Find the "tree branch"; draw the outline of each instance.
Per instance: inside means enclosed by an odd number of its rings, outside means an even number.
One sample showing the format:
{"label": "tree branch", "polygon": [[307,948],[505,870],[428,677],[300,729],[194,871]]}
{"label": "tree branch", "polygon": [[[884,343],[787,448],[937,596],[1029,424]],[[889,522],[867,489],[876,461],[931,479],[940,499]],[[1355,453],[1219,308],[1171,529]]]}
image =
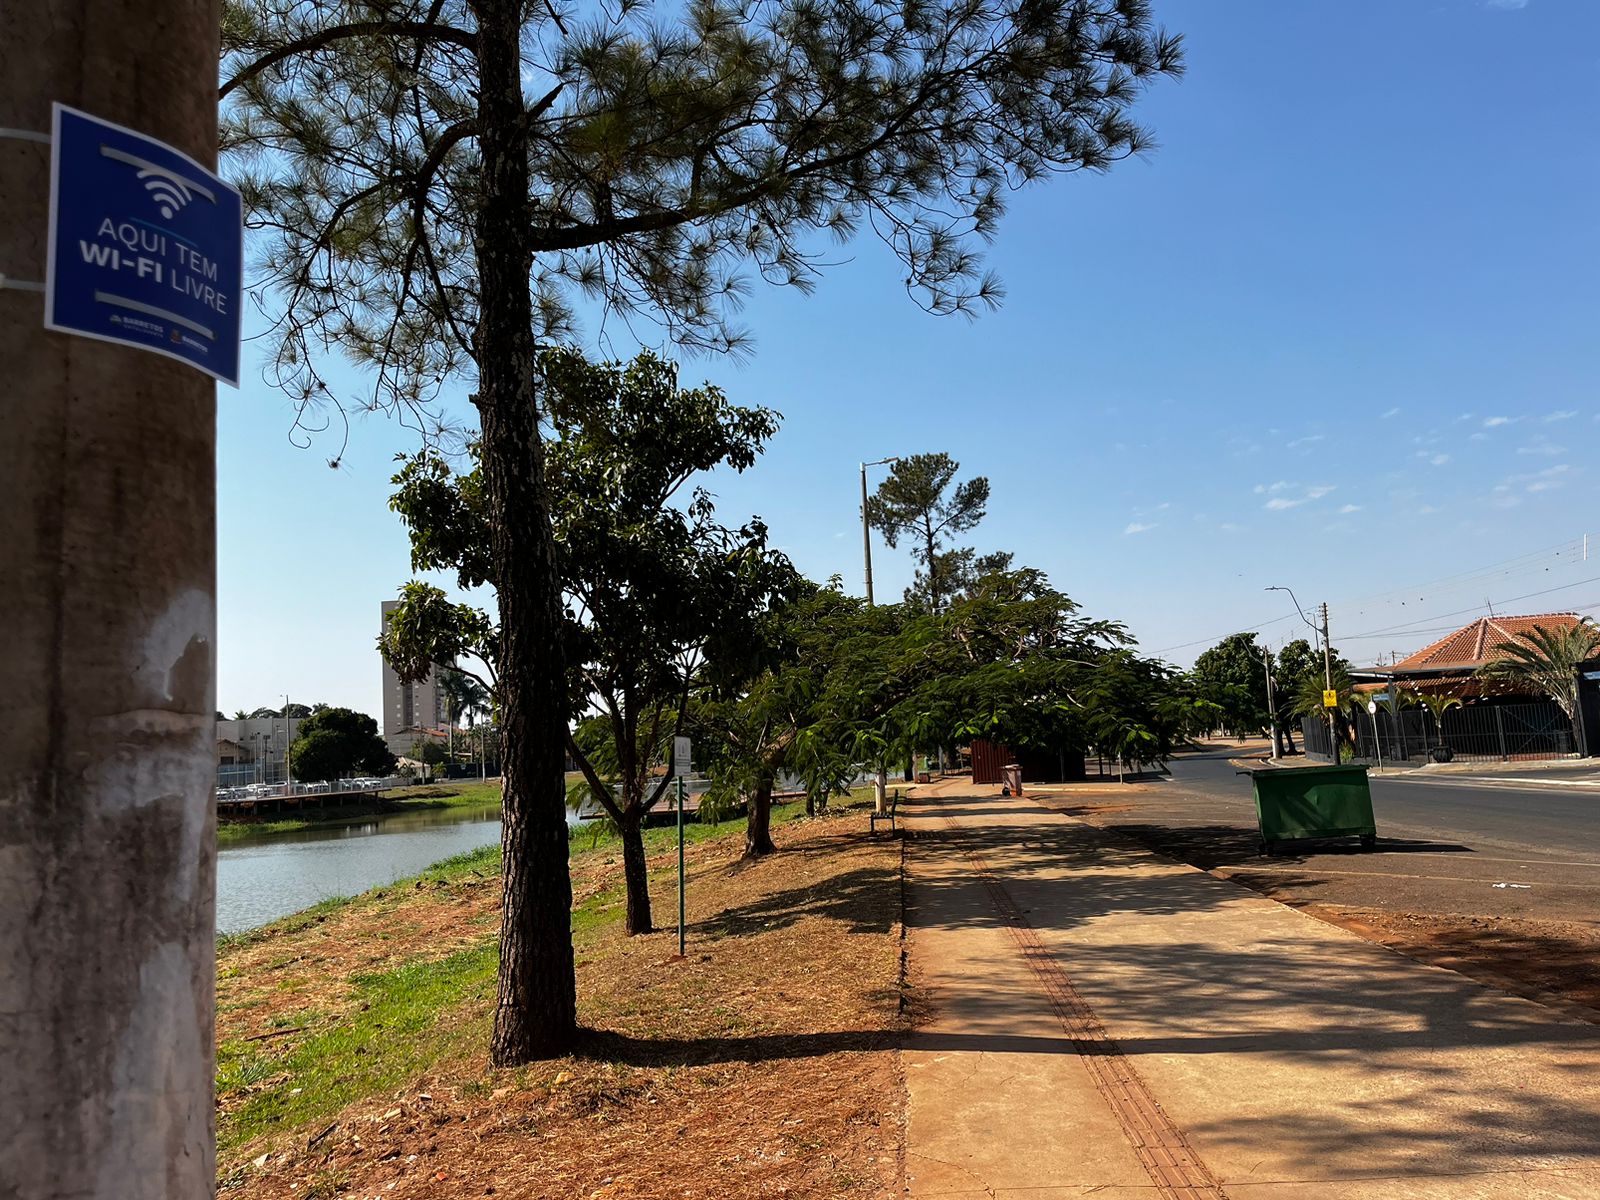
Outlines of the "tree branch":
{"label": "tree branch", "polygon": [[375,36],[395,36],[412,38],[420,42],[429,41],[452,43],[476,51],[477,34],[447,25],[430,22],[402,21],[368,21],[329,27],[278,47],[251,63],[223,84],[219,90],[219,100],[280,62],[298,55],[315,51],[335,42],[351,38]]}
{"label": "tree branch", "polygon": [[576,741],[572,732],[569,728],[566,733],[566,743],[568,751],[577,763],[589,786],[592,794],[612,819],[620,824],[622,817],[622,810],[616,805],[610,789],[601,779],[590,761]]}

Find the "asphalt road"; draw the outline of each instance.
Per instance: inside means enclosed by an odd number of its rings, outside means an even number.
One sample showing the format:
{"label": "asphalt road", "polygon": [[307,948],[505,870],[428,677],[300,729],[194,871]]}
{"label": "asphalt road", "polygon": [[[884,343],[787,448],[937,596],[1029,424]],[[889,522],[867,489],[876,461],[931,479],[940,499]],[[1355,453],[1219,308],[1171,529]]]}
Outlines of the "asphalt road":
{"label": "asphalt road", "polygon": [[[1600,788],[1563,785],[1527,772],[1530,782],[1434,774],[1374,778],[1371,785],[1379,842],[1373,851],[1363,851],[1355,841],[1292,843],[1268,859],[1260,856],[1250,780],[1229,763],[1229,751],[1177,757],[1172,762],[1169,780],[1049,798],[1067,812],[1132,837],[1160,851],[1266,890],[1351,906],[1467,916],[1492,916],[1600,923]],[[1559,774],[1566,780],[1594,776],[1587,772]]]}

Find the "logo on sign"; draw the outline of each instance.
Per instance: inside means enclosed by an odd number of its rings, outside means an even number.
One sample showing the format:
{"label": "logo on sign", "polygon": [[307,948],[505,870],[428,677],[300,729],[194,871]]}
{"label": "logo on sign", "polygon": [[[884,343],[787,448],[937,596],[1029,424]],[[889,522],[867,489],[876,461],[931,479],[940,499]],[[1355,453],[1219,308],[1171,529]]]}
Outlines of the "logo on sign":
{"label": "logo on sign", "polygon": [[136,176],[144,182],[145,189],[156,202],[161,215],[169,220],[192,199],[192,195],[182,180],[171,174],[156,168],[151,167],[139,170]]}

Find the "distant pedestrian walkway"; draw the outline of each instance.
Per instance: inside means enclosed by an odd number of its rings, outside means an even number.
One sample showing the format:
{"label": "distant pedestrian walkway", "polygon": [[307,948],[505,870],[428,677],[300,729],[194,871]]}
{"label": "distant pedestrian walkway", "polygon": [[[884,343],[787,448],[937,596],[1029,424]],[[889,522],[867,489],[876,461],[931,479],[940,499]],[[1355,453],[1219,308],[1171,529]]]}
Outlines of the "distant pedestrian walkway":
{"label": "distant pedestrian walkway", "polygon": [[1325,1200],[1600,1197],[1600,1029],[1381,948],[1323,922],[999,790],[948,780],[908,800],[912,978],[934,1015],[911,1039],[905,1062],[910,1096],[906,1163],[912,1197],[1002,1197],[1015,1200],[1261,1197]]}

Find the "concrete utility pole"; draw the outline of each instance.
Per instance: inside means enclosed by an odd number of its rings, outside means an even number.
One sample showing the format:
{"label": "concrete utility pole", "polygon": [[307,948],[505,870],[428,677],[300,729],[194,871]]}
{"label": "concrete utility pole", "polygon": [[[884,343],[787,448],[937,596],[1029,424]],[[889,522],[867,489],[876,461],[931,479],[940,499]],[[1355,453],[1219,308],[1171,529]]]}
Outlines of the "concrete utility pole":
{"label": "concrete utility pole", "polygon": [[217,158],[218,0],[39,0],[0,6],[0,362],[6,370],[0,424],[0,584],[7,627],[11,685],[0,694],[0,1038],[0,1195],[40,1200],[196,1200],[213,1195],[215,463],[215,384],[191,366],[138,350],[42,328],[53,100],[171,143],[206,165]]}
{"label": "concrete utility pole", "polygon": [[[1331,642],[1329,637],[1328,608],[1327,602],[1320,604],[1321,630],[1325,667],[1325,690],[1333,690],[1331,670]],[[1337,726],[1334,709],[1327,707],[1326,712],[1329,728],[1331,762],[1336,766],[1340,761],[1340,748],[1337,741]]]}

